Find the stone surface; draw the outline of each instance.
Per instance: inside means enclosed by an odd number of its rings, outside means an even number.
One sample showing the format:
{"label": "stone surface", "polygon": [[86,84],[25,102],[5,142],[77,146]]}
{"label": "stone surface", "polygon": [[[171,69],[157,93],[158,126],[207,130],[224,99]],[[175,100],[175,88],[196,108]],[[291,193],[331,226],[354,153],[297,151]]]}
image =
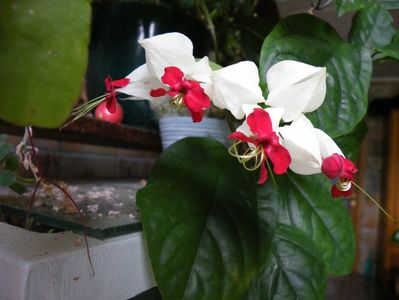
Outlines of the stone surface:
{"label": "stone surface", "polygon": [[155,284],[146,252],[143,234],[139,232],[101,241],[92,238],[88,239],[95,275],[92,274],[85,245],[82,236],[68,232],[54,233],[37,233],[29,231],[0,222],[0,299],[8,300],[51,300],[56,299],[73,300],[80,299],[91,300],[128,299],[156,285]]}

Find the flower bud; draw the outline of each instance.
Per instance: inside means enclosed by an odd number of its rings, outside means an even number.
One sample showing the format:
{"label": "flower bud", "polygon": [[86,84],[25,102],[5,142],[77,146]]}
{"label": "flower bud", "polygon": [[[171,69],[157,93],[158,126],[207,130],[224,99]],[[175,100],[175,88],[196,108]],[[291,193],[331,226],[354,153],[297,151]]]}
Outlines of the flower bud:
{"label": "flower bud", "polygon": [[344,170],[344,162],[345,158],[342,156],[336,153],[334,153],[328,157],[323,160],[321,168],[322,173],[326,176],[331,179],[334,179],[340,177]]}

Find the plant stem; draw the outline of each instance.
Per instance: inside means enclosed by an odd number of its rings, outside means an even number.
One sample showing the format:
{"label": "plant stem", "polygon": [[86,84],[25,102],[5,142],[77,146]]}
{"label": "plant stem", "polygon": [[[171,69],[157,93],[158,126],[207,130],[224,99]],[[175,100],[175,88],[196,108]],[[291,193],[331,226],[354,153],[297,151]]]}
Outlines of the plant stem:
{"label": "plant stem", "polygon": [[199,7],[202,11],[205,17],[206,23],[211,35],[215,53],[215,59],[218,63],[220,58],[219,47],[216,32],[214,24],[209,12],[208,8],[205,2],[205,0],[198,0]]}
{"label": "plant stem", "polygon": [[267,159],[265,160],[269,174],[276,189],[278,192],[278,186],[276,182],[275,178],[270,165]]}

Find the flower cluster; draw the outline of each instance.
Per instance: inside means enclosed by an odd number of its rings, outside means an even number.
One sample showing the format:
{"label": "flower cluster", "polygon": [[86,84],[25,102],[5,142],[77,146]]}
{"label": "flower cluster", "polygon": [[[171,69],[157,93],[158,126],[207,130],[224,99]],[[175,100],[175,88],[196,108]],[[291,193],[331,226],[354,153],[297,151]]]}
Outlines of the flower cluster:
{"label": "flower cluster", "polygon": [[212,70],[207,56],[197,61],[193,55],[193,45],[189,38],[179,33],[168,33],[138,41],[145,50],[146,63],[137,68],[125,78],[117,81],[106,81],[108,94],[106,99],[109,106],[114,107],[116,92],[129,95],[129,99],[146,99],[156,103],[168,102],[179,110],[186,108],[190,112],[193,122],[200,122],[206,109],[210,107],[212,102],[216,107],[228,110],[237,120],[245,119],[242,124],[228,137],[234,141],[228,152],[234,156],[250,171],[260,169],[259,184],[263,184],[274,173],[279,175],[287,172],[288,168],[295,173],[305,175],[322,173],[335,182],[332,188],[333,197],[348,196],[351,192],[353,177],[357,170],[353,162],[346,158],[331,137],[321,130],[314,127],[305,114],[314,111],[322,105],[326,94],[326,69],[291,60],[280,61],[271,67],[266,74],[266,80],[269,92],[266,100],[259,85],[259,73],[255,63],[248,61],[241,62],[216,70]]}

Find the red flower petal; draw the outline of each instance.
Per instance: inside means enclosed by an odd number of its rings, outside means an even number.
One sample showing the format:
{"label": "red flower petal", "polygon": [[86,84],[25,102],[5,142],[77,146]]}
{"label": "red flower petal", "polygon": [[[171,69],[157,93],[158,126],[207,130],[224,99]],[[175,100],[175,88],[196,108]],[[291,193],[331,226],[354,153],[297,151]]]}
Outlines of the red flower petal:
{"label": "red flower petal", "polygon": [[241,132],[237,131],[232,133],[227,137],[230,139],[252,143],[256,145],[258,145],[258,142],[252,138],[248,137],[244,134]]}
{"label": "red flower petal", "polygon": [[282,146],[283,145],[280,145],[276,146],[270,146],[265,149],[266,154],[268,158],[272,161],[273,165],[273,169],[274,173],[279,175],[282,174],[286,173],[289,166],[291,162],[291,157],[287,149]]}
{"label": "red flower petal", "polygon": [[130,79],[128,78],[125,78],[117,80],[112,80],[111,83],[112,86],[115,87],[123,87],[127,85],[128,83],[129,85]]}
{"label": "red flower petal", "polygon": [[328,157],[323,160],[321,168],[322,173],[326,176],[331,179],[339,178],[344,170],[344,162],[345,158],[341,155],[334,153]]}
{"label": "red flower petal", "polygon": [[116,111],[116,107],[117,101],[115,93],[112,91],[110,95],[106,96],[106,107],[109,112],[109,113],[114,114]]}
{"label": "red flower petal", "polygon": [[173,67],[167,67],[166,66],[164,75],[161,77],[161,81],[169,86],[173,89],[176,90],[180,90],[181,88],[184,75],[182,71],[179,68],[171,66]]}
{"label": "red flower petal", "polygon": [[255,108],[253,112],[247,117],[247,122],[251,130],[257,137],[260,141],[261,142],[268,139],[273,132],[271,119],[270,118],[269,114],[264,110],[259,108]]}
{"label": "red flower petal", "polygon": [[159,89],[152,89],[150,92],[150,96],[153,97],[160,97],[166,95],[167,91],[166,90],[162,88],[157,88]]}
{"label": "red flower petal", "polygon": [[268,174],[265,163],[262,163],[260,167],[260,173],[258,181],[258,184],[263,184],[268,178]]}
{"label": "red flower petal", "polygon": [[[195,121],[193,117],[193,122],[198,122],[202,120],[202,116],[204,112],[205,109],[210,107],[211,101],[210,103],[210,98],[206,95],[201,87],[198,88],[193,88],[187,91],[183,97],[183,102],[188,109],[192,115],[192,117],[194,113],[196,116]],[[200,118],[198,117],[201,116]]]}
{"label": "red flower petal", "polygon": [[342,178],[344,178],[348,180],[353,180],[354,175],[358,172],[358,170],[355,165],[351,160],[345,158],[344,161],[344,166],[342,174],[339,176]]}
{"label": "red flower petal", "polygon": [[258,145],[258,141],[257,141],[252,138],[248,137],[240,131],[236,131],[232,133],[228,136],[229,139],[251,143],[257,146]]}
{"label": "red flower petal", "polygon": [[169,90],[168,92],[167,90],[167,94],[172,97],[176,96],[177,95],[181,93],[178,91],[173,90]]}
{"label": "red flower petal", "polygon": [[106,91],[111,92],[113,89],[112,83],[112,79],[109,75],[107,76],[106,77],[104,81],[106,89]]}
{"label": "red flower petal", "polygon": [[341,197],[348,197],[350,196],[352,192],[352,188],[347,191],[342,191],[335,186],[337,185],[333,185],[331,190],[331,194],[334,198]]}

